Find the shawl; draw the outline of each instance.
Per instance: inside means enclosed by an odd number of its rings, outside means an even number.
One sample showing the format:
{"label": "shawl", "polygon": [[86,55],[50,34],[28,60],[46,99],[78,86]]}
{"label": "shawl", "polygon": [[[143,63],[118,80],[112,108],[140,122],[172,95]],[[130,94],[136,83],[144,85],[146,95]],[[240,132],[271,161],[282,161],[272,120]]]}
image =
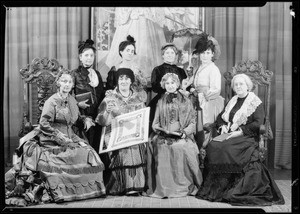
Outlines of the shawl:
{"label": "shawl", "polygon": [[[249,92],[248,95],[245,100],[241,107],[235,114],[233,118],[233,124],[237,124],[238,126],[243,125],[245,125],[247,121],[247,119],[256,109],[262,102],[259,97],[256,96],[253,92]],[[221,117],[222,117],[223,120],[228,123],[229,121],[229,114],[232,109],[236,103],[238,98],[238,97],[236,94],[228,103],[225,108],[225,110]]]}
{"label": "shawl", "polygon": [[[185,96],[178,92],[177,97],[173,99],[173,102],[178,105],[179,109],[179,117],[180,131],[181,131],[188,126],[191,122],[191,121],[195,119],[195,111],[193,107],[192,102]],[[166,128],[170,121],[169,116],[169,112],[167,112],[168,108],[167,107],[167,94],[164,94],[162,98],[160,99],[158,103],[160,119],[160,123],[162,128]]]}

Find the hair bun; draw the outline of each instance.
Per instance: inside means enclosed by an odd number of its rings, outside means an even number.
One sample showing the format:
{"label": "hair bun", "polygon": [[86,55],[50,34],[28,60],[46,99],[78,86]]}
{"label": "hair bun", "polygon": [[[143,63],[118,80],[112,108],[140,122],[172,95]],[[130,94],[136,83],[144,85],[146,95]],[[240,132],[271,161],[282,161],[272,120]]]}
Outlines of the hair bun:
{"label": "hair bun", "polygon": [[92,45],[94,45],[94,41],[90,39],[85,40],[87,41],[79,41],[78,44],[78,48],[79,54],[83,52],[82,51],[86,48],[90,48],[94,50],[95,52],[96,50],[96,48]]}
{"label": "hair bun", "polygon": [[128,35],[127,37],[127,41],[132,42],[130,43],[135,43],[136,42],[132,36]]}

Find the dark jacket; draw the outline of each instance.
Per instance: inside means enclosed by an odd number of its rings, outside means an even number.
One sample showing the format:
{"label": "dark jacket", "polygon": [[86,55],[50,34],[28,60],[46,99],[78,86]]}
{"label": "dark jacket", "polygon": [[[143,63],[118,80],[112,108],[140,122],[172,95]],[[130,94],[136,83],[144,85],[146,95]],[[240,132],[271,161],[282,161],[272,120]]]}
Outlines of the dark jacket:
{"label": "dark jacket", "polygon": [[85,67],[81,66],[78,67],[78,68],[72,71],[73,75],[75,79],[74,90],[75,95],[84,93],[89,92],[91,92],[93,97],[94,103],[94,104],[89,107],[85,109],[80,109],[81,114],[85,115],[90,116],[94,119],[96,118],[97,114],[97,109],[104,97],[105,93],[104,91],[102,78],[99,72],[100,71],[95,70],[96,73],[98,77],[99,83],[97,87],[92,87],[89,83],[90,81],[88,76],[89,72],[88,71]]}

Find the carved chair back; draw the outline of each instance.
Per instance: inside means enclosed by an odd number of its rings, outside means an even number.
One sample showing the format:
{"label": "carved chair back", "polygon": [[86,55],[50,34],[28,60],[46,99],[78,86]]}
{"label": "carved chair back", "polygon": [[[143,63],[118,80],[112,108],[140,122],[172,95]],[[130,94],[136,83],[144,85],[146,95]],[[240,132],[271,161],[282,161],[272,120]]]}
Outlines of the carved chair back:
{"label": "carved chair back", "polygon": [[45,101],[53,94],[57,91],[55,81],[59,71],[63,68],[56,59],[49,59],[45,57],[43,58],[36,58],[32,60],[32,62],[25,67],[20,70],[20,74],[24,82],[24,104],[23,123],[19,135],[21,137],[31,131],[36,124],[38,124],[39,120]]}

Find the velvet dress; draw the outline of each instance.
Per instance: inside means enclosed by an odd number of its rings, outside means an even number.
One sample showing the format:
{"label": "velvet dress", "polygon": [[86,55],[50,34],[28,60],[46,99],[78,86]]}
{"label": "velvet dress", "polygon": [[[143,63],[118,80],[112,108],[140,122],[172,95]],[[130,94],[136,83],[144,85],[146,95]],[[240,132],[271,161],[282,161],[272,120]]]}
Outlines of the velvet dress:
{"label": "velvet dress", "polygon": [[[75,98],[70,95],[64,101],[57,92],[47,100],[44,105],[39,124],[40,133],[35,137],[26,142],[22,147],[23,153],[21,157],[21,161],[13,168],[6,173],[5,178],[6,193],[12,192],[18,182],[22,179],[23,186],[25,190],[21,197],[17,198],[25,205],[42,202],[61,202],[85,199],[105,195],[105,188],[102,176],[104,166],[95,150],[84,140],[78,137],[73,131],[72,126],[77,123],[81,122],[86,118],[80,115]],[[60,136],[61,132],[69,138],[69,142]],[[7,198],[7,204],[17,204],[14,201]],[[84,142],[87,144],[82,146],[79,142]]]}
{"label": "velvet dress", "polygon": [[[143,144],[139,144],[133,146],[113,151],[108,153],[110,162],[107,169],[108,173],[108,180],[105,184],[107,190],[107,194],[116,195],[121,195],[126,194],[132,191],[139,192],[144,191],[146,179],[145,175],[146,167],[146,157],[145,159],[146,146]],[[110,114],[108,118],[106,110],[108,102],[113,102],[119,109],[119,114],[128,113],[145,107],[143,96],[139,93],[133,90],[131,95],[126,99],[120,94],[117,89],[113,90],[109,90],[106,95],[99,107],[99,113],[96,119],[96,122],[103,126],[106,126],[105,136],[104,143],[107,147],[110,137],[111,131],[111,121],[108,119],[109,117],[114,118],[113,114]]]}
{"label": "velvet dress", "polygon": [[[207,150],[207,161],[204,165],[208,175],[205,175],[204,182],[196,197],[205,200],[230,203],[232,205],[243,205],[250,206],[261,205],[284,204],[284,199],[280,191],[265,165],[260,161],[258,141],[259,133],[259,128],[263,121],[264,116],[263,105],[253,92],[249,92],[245,98],[241,98],[233,97],[224,110],[219,115],[215,124],[217,129],[229,123],[237,123],[242,131],[244,135],[219,142],[214,140],[208,143]],[[241,113],[243,108],[245,113]],[[231,111],[229,106],[232,106]],[[234,100],[235,98],[235,102],[230,102]]]}
{"label": "velvet dress", "polygon": [[193,135],[195,131],[196,124],[195,111],[190,100],[179,92],[176,92],[175,97],[170,100],[169,97],[173,94],[165,94],[158,102],[152,128],[160,127],[166,130],[174,132],[181,132],[186,134],[186,138],[183,138],[172,135],[167,135],[163,132],[156,133],[152,136],[150,141],[147,145],[147,160],[148,188],[147,194],[151,197],[163,198],[167,197],[171,198],[178,197],[183,197],[189,195],[195,195],[200,187],[202,182],[202,174],[200,170],[198,157],[199,151],[194,139]]}

